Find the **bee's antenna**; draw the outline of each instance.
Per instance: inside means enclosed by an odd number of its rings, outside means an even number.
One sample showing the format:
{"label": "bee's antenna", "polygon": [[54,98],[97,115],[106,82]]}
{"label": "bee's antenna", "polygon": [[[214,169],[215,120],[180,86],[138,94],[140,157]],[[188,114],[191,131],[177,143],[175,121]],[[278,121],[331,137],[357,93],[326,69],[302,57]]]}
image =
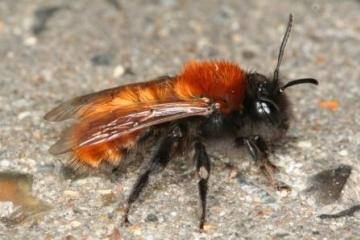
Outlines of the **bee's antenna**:
{"label": "bee's antenna", "polygon": [[302,84],[307,83],[311,84],[318,85],[318,81],[316,79],[310,78],[302,78],[304,79],[299,79],[293,80],[285,84],[284,86],[280,87],[280,92],[283,92],[285,89],[294,85]]}
{"label": "bee's antenna", "polygon": [[279,71],[282,60],[284,53],[284,52],[286,45],[288,39],[290,34],[293,22],[293,18],[292,14],[290,14],[288,23],[287,28],[282,41],[279,52],[277,64],[275,70],[274,69],[273,81],[277,83],[279,79]]}

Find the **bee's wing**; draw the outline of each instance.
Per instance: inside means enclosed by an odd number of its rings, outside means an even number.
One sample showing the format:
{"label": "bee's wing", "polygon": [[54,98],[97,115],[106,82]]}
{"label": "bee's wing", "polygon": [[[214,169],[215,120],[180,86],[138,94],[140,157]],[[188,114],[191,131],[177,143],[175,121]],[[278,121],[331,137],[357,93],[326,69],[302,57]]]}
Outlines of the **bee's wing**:
{"label": "bee's wing", "polygon": [[172,79],[174,77],[166,76],[161,76],[157,78],[144,83],[138,83],[126,85],[104,90],[94,93],[89,94],[71,99],[61,104],[46,114],[44,117],[45,120],[57,122],[72,118],[74,119],[87,117],[87,115],[92,114],[94,110],[99,111],[99,106],[103,106],[112,102],[122,92],[128,89],[133,89],[145,87],[151,85],[155,88],[160,84],[164,84],[168,80]]}
{"label": "bee's wing", "polygon": [[61,139],[51,147],[49,151],[53,154],[61,154],[76,149],[106,142],[116,139],[130,133],[163,123],[194,116],[209,116],[214,110],[218,108],[218,105],[210,103],[207,99],[195,99],[187,101],[168,102],[164,103],[142,104],[131,106],[113,111],[90,115],[76,123],[71,127],[63,132]]}

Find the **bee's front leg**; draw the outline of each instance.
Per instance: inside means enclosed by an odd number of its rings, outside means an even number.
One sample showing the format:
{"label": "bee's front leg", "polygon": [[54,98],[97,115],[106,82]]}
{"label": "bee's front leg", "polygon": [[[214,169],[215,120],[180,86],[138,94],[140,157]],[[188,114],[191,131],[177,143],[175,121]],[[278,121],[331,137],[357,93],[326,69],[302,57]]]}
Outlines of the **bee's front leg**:
{"label": "bee's front leg", "polygon": [[256,136],[239,137],[235,139],[236,144],[239,146],[245,145],[253,159],[254,159],[256,163],[259,167],[261,171],[268,180],[273,187],[278,190],[292,190],[289,186],[278,181],[276,179],[273,174],[278,170],[276,166],[269,160],[268,155],[268,151],[267,144],[261,136],[255,135]]}

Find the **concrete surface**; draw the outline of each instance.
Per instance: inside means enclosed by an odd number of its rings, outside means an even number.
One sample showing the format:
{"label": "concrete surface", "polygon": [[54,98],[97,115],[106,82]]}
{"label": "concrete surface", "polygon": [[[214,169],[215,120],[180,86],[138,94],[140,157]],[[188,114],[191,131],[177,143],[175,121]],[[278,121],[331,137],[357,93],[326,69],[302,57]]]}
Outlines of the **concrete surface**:
{"label": "concrete surface", "polygon": [[[78,1],[43,0],[25,1],[1,0],[0,8],[0,170],[30,174],[33,178],[32,194],[52,208],[44,212],[29,214],[24,220],[10,224],[0,223],[0,239],[252,239],[360,239],[360,220],[358,212],[354,216],[335,219],[319,219],[318,214],[340,211],[360,203],[360,110],[360,14],[360,2],[323,0],[307,1],[271,1],[205,0],[199,1],[179,0],[121,1]],[[100,175],[74,180],[64,177],[61,164],[67,157],[52,157],[46,150],[57,138],[60,131],[66,124],[53,125],[42,120],[44,114],[60,102],[75,96],[125,83],[147,80],[160,75],[177,73],[188,59],[227,59],[238,63],[245,69],[268,73],[273,71],[281,38],[290,12],[294,14],[294,26],[287,48],[281,71],[284,78],[315,77],[321,82],[319,88],[305,86],[289,89],[294,111],[294,118],[287,138],[274,149],[270,159],[282,168],[277,177],[293,187],[292,193],[277,192],[267,186],[259,172],[242,152],[225,146],[210,150],[213,165],[208,202],[208,224],[206,233],[199,233],[197,228],[199,213],[196,179],[190,167],[181,160],[174,161],[164,173],[160,175],[133,209],[129,218],[134,225],[127,228],[121,226],[122,207],[138,172],[136,164],[131,166],[116,180]],[[322,205],[304,193],[311,175],[342,164],[352,166],[352,172],[342,192],[340,199],[330,204]],[[37,10],[48,7],[60,7],[46,16]],[[3,209],[15,207],[7,204]]]}

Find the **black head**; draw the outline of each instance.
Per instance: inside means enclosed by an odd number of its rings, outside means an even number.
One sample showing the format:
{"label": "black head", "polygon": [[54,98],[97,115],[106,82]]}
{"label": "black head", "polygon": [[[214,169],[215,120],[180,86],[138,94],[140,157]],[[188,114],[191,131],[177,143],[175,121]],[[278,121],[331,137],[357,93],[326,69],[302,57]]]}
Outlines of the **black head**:
{"label": "black head", "polygon": [[291,30],[293,20],[292,15],[290,15],[288,25],[281,44],[277,64],[274,73],[272,77],[267,77],[261,74],[255,73],[251,73],[247,74],[247,90],[244,107],[244,112],[251,121],[251,122],[256,123],[266,124],[266,128],[272,127],[273,128],[282,129],[286,130],[288,128],[289,112],[289,108],[288,110],[289,103],[286,96],[285,91],[288,87],[305,83],[309,83],[317,85],[318,81],[312,78],[306,78],[293,80],[283,85],[279,79],[279,71],[283,56],[285,47]]}

